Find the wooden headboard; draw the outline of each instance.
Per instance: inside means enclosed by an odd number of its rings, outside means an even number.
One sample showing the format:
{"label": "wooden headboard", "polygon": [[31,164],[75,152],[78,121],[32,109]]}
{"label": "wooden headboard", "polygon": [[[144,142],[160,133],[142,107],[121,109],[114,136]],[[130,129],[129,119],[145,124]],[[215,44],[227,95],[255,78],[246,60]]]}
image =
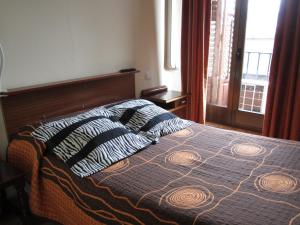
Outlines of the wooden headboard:
{"label": "wooden headboard", "polygon": [[55,117],[110,103],[135,97],[135,79],[134,74],[140,71],[132,71],[130,72],[106,74],[84,78],[33,86],[22,88],[11,89],[6,92],[2,93],[2,105],[6,129],[9,136],[14,133],[22,126]]}

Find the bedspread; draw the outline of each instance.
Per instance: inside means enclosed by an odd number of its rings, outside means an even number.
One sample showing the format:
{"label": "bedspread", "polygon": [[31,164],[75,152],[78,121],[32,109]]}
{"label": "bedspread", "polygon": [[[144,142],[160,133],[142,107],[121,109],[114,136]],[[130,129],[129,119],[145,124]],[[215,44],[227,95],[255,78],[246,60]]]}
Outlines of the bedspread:
{"label": "bedspread", "polygon": [[190,127],[173,134],[161,138],[160,142],[93,175],[86,178],[81,178],[75,175],[53,154],[45,152],[45,148],[42,143],[32,138],[30,134],[34,128],[29,126],[18,134],[10,143],[8,151],[8,158],[10,162],[28,172],[31,185],[30,206],[33,213],[52,219],[64,224],[206,224],[255,225],[270,224],[274,225],[291,224],[300,224],[300,146],[299,142],[288,141],[268,138],[194,124]]}

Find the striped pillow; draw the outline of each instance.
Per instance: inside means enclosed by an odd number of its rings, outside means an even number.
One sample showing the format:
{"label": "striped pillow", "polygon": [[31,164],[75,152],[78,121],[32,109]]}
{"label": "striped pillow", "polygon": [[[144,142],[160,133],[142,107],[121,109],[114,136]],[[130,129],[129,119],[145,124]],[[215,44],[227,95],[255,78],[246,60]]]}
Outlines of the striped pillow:
{"label": "striped pillow", "polygon": [[162,108],[157,106],[149,101],[141,99],[132,100],[115,105],[108,110],[123,124],[127,127],[136,132],[142,134],[155,141],[157,141],[159,137],[167,135],[178,131],[190,126],[193,122],[186,120],[182,119]]}
{"label": "striped pillow", "polygon": [[113,122],[107,117],[111,114],[106,110],[98,108],[80,115],[51,122],[37,128],[32,134],[36,138],[42,141],[46,144],[48,150],[52,151],[69,166],[72,171],[77,175],[81,177],[86,177],[111,165],[116,162],[125,158],[133,154],[151,144],[153,141],[143,136],[134,134],[124,126],[118,122]]}
{"label": "striped pillow", "polygon": [[[52,121],[45,124],[44,124],[38,128],[36,130],[33,134],[42,141],[46,142],[60,131],[65,128],[71,126],[69,129],[71,130],[73,126],[75,128],[86,122],[94,120],[100,118],[100,117],[113,118],[113,114],[107,110],[103,107],[98,107],[83,113],[74,116],[68,117],[61,119]],[[40,133],[41,130],[41,135]]]}

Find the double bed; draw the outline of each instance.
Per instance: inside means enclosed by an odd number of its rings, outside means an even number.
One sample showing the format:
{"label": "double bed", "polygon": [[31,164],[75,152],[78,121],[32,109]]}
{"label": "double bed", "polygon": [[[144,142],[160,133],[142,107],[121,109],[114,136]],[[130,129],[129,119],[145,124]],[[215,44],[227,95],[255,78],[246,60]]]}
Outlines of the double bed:
{"label": "double bed", "polygon": [[[104,169],[89,176],[82,178],[74,174],[64,162],[51,152],[46,151],[46,147],[43,142],[33,137],[32,133],[38,125],[29,125],[25,126],[12,136],[8,149],[8,160],[16,166],[27,172],[30,185],[30,210],[35,214],[55,220],[63,224],[218,224],[249,224],[253,225],[270,224],[300,224],[300,143],[296,142],[269,138],[210,127],[194,123],[186,128],[160,138],[158,143],[150,146]],[[11,99],[7,98],[6,102],[8,106]],[[131,94],[122,98],[132,98]],[[104,104],[116,101],[112,99]],[[36,107],[40,103],[32,102]],[[73,85],[67,84],[70,90]],[[34,94],[31,90],[29,95]]]}

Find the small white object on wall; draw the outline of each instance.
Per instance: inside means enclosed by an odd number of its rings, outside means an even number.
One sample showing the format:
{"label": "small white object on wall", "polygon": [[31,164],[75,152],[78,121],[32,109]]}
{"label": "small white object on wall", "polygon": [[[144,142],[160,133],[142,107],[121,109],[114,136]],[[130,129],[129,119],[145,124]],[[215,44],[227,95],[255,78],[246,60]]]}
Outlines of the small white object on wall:
{"label": "small white object on wall", "polygon": [[151,80],[152,77],[151,76],[149,71],[146,71],[145,74],[145,80]]}

